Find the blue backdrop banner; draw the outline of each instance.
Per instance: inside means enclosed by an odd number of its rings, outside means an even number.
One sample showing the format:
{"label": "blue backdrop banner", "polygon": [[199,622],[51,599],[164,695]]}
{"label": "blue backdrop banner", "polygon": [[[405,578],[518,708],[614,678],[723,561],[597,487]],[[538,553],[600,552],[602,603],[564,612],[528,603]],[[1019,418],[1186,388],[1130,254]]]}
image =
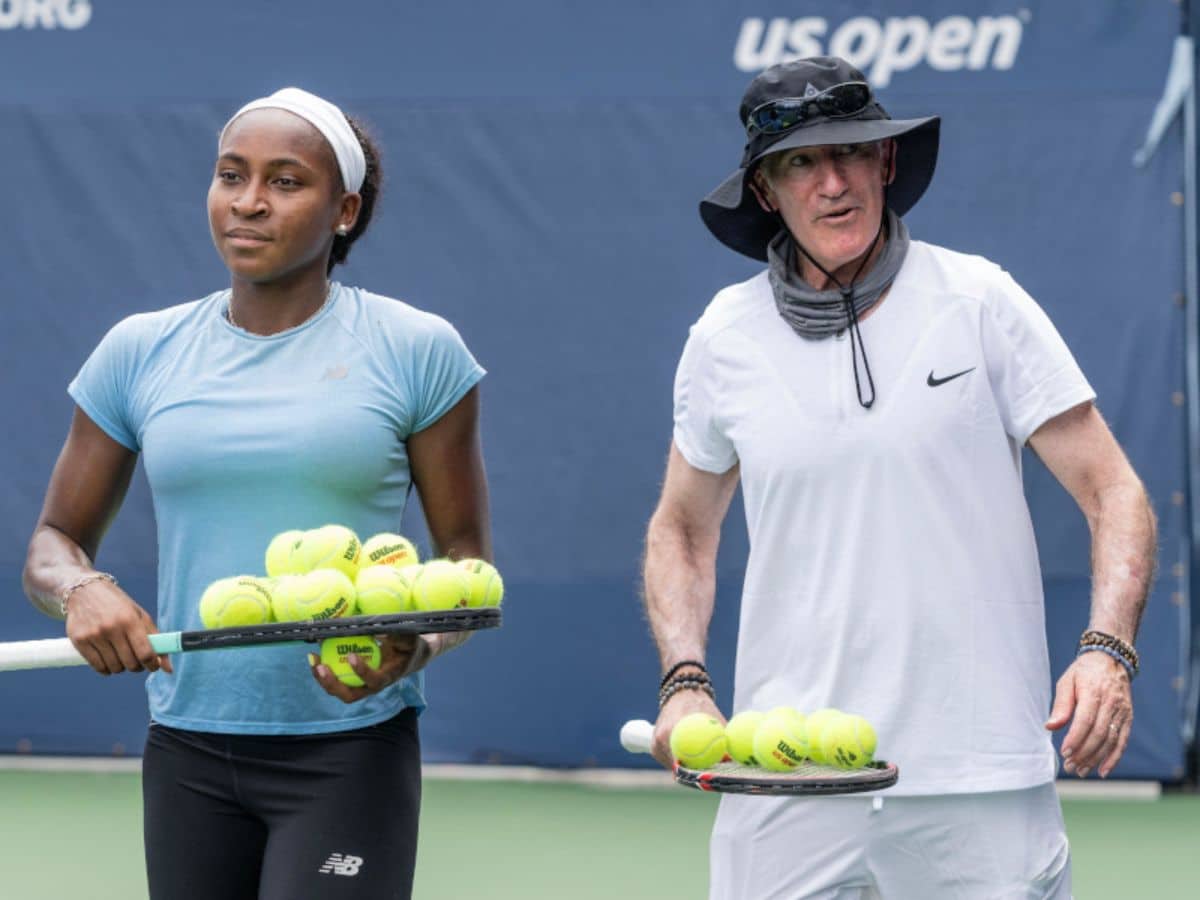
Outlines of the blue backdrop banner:
{"label": "blue backdrop banner", "polygon": [[[942,115],[942,147],[934,185],[906,221],[915,237],[997,260],[1049,311],[1098,392],[1100,406],[1151,492],[1161,526],[1161,575],[1149,601],[1140,641],[1144,670],[1135,685],[1137,725],[1118,776],[1169,779],[1181,776],[1184,673],[1187,669],[1183,279],[1182,157],[1177,129],[1143,170],[1130,165],[1159,94],[1181,11],[1171,3],[902,0],[796,2],[713,0],[701,16],[686,2],[346,3],[156,3],[149,0],[0,0],[0,157],[9,176],[0,247],[8,325],[0,334],[6,377],[0,562],[13,590],[0,635],[6,641],[61,633],[20,598],[19,571],[42,495],[72,411],[64,386],[103,333],[122,316],[203,296],[228,280],[209,240],[203,207],[220,124],[244,101],[292,83],[324,94],[367,121],[383,146],[386,186],[379,217],[339,277],[449,317],[491,374],[484,383],[484,424],[498,562],[509,584],[505,626],[433,666],[422,732],[427,759],[559,765],[642,765],[619,750],[615,733],[626,718],[653,714],[658,667],[638,600],[638,561],[670,438],[672,375],[689,326],[716,290],[756,269],[711,239],[697,216],[698,200],[737,164],[743,139],[735,112],[744,85],[759,68],[796,54],[841,53],[867,72],[893,116]],[[78,670],[3,675],[0,752],[138,754],[147,718],[139,677],[104,679]],[[1062,671],[1088,618],[1089,554],[1087,523],[1056,481],[1032,458],[1025,468],[1044,569],[1053,670]],[[98,560],[152,608],[156,566],[154,512],[139,474]],[[739,509],[731,511],[723,543],[710,659],[722,698],[729,698],[745,527]],[[424,541],[417,508],[404,527]]]}

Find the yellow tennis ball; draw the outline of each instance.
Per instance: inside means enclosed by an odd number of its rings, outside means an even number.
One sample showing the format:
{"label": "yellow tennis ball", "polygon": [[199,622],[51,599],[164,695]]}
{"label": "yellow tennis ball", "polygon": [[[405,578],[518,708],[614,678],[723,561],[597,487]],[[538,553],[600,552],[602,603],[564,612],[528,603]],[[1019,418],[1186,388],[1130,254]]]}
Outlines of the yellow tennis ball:
{"label": "yellow tennis ball", "polygon": [[711,767],[726,757],[727,747],[724,728],[719,720],[710,715],[702,713],[694,713],[680,719],[671,732],[669,744],[673,757],[688,768],[703,769]]}
{"label": "yellow tennis ball", "polygon": [[422,611],[445,610],[468,606],[470,590],[465,571],[450,560],[433,560],[421,566],[412,583],[412,594],[414,609]]}
{"label": "yellow tennis ball", "polygon": [[292,553],[298,572],[305,573],[320,569],[334,569],[353,579],[358,571],[361,545],[359,539],[351,529],[341,525],[328,525],[305,532]]}
{"label": "yellow tennis ball", "polygon": [[359,570],[355,583],[358,613],[362,615],[383,615],[407,612],[413,609],[410,579],[400,571],[389,565],[373,565]]}
{"label": "yellow tennis ball", "polygon": [[360,568],[384,565],[400,568],[419,562],[417,550],[411,541],[400,535],[386,532],[374,535],[363,543],[360,554],[359,563]]}
{"label": "yellow tennis ball", "polygon": [[265,571],[268,576],[273,577],[299,573],[298,562],[293,556],[295,549],[303,537],[304,532],[297,530],[289,530],[276,535],[269,544],[265,554]]}
{"label": "yellow tennis ball", "polygon": [[503,581],[497,569],[489,562],[478,559],[462,559],[457,561],[457,565],[467,573],[469,592],[469,606],[475,607],[490,606],[499,606],[502,602],[504,591]]}
{"label": "yellow tennis ball", "polygon": [[272,595],[266,584],[252,576],[238,576],[216,580],[205,589],[199,604],[200,618],[205,628],[216,628],[262,624],[270,621],[272,613]]}
{"label": "yellow tennis ball", "polygon": [[746,710],[736,715],[726,723],[725,732],[729,755],[736,761],[744,765],[758,766],[753,749],[754,737],[759,726],[765,718],[765,713],[760,711]]}
{"label": "yellow tennis ball", "polygon": [[355,584],[342,572],[332,569],[319,569],[302,575],[281,576],[276,583],[274,610],[276,619],[280,621],[320,621],[354,614],[356,606]]}
{"label": "yellow tennis ball", "polygon": [[827,763],[841,769],[855,769],[863,767],[872,760],[876,749],[877,737],[873,728],[867,720],[860,715],[844,714],[829,721],[822,731],[820,738],[821,751]]}
{"label": "yellow tennis ball", "polygon": [[809,754],[809,743],[804,716],[792,707],[777,707],[767,713],[756,731],[753,742],[753,752],[758,764],[768,770],[784,772],[796,769]]}
{"label": "yellow tennis ball", "polygon": [[350,686],[363,686],[364,682],[351,666],[347,658],[351,654],[355,654],[371,668],[378,669],[381,658],[381,649],[374,639],[366,636],[347,636],[327,639],[321,642],[320,659],[340,681]]}
{"label": "yellow tennis ball", "polygon": [[843,714],[842,712],[834,708],[823,708],[815,711],[807,716],[806,723],[809,740],[809,755],[813,762],[821,764],[828,764],[821,747],[820,738],[824,729],[827,724]]}

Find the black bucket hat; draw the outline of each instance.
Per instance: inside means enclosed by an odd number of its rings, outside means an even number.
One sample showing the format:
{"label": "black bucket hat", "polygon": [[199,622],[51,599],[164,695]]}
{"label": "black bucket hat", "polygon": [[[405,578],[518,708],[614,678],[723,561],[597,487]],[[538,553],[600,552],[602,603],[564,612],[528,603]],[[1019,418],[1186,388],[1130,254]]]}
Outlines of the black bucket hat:
{"label": "black bucket hat", "polygon": [[898,145],[895,179],[887,190],[887,205],[900,217],[912,208],[928,187],[936,165],[940,126],[939,116],[902,120],[892,119],[874,97],[861,72],[838,57],[813,57],[774,65],[753,78],[739,106],[739,120],[749,135],[741,165],[699,204],[701,217],[711,232],[725,245],[756,260],[767,260],[767,244],[780,230],[778,217],[763,210],[747,184],[761,160],[772,153],[807,146],[862,143],[894,138]]}

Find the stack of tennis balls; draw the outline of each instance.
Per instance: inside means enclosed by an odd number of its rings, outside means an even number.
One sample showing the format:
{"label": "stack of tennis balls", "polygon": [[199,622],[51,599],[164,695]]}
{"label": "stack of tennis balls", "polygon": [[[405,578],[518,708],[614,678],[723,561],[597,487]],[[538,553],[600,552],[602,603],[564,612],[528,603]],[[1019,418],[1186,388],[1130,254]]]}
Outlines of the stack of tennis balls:
{"label": "stack of tennis balls", "polygon": [[[739,744],[736,759],[744,764],[757,765],[772,771],[787,772],[807,761],[846,770],[860,768],[872,761],[877,745],[875,730],[865,718],[832,708],[823,708],[807,715],[787,706],[773,709],[764,714],[754,730],[747,754],[745,742]],[[744,712],[730,721],[737,727],[739,716],[754,715]]]}
{"label": "stack of tennis balls", "polygon": [[[217,580],[206,590],[200,604],[201,620],[206,628],[255,625],[273,621],[317,621],[353,615],[378,615],[499,605],[503,597],[503,581],[494,566],[484,560],[434,560],[422,565],[415,545],[401,534],[379,533],[362,542],[351,528],[331,523],[315,529],[285,531],[272,538],[265,552],[266,577],[243,575]],[[322,644],[321,659],[343,682],[357,687],[363,684],[346,659],[352,652],[377,668],[380,657],[379,645],[371,638],[362,636],[327,640]]]}
{"label": "stack of tennis balls", "polygon": [[794,708],[783,706],[765,712],[748,710],[735,715],[722,729],[719,720],[701,713],[685,716],[673,729],[670,740],[672,755],[687,767],[699,769],[708,768],[728,757],[739,763],[778,772],[789,772],[808,762],[849,770],[864,767],[873,760],[877,744],[876,732],[864,717],[829,708],[820,709],[806,716]]}

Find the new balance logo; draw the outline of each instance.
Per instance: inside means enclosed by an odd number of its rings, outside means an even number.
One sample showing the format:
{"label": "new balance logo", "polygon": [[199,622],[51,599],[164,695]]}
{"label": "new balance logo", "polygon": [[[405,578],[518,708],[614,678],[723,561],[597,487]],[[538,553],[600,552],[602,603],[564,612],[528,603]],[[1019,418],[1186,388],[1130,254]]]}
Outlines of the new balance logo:
{"label": "new balance logo", "polygon": [[331,874],[351,877],[357,875],[363,863],[363,858],[351,855],[344,855],[336,852],[331,854],[319,870],[319,874]]}
{"label": "new balance logo", "polygon": [[349,373],[349,369],[343,364],[327,368],[321,379],[322,381],[337,380],[345,379]]}

